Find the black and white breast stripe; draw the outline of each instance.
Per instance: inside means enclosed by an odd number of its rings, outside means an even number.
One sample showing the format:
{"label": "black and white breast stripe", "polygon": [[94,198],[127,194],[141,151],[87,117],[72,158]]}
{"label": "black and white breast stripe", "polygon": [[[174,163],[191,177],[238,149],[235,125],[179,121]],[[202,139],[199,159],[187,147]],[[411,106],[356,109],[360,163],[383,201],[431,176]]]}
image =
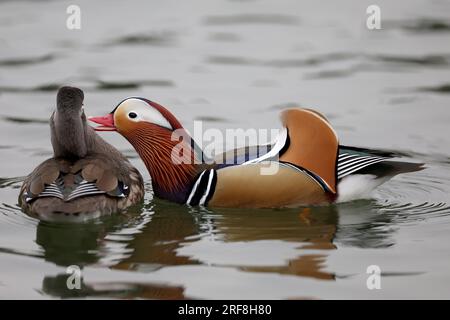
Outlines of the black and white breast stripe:
{"label": "black and white breast stripe", "polygon": [[358,155],[345,153],[341,153],[338,158],[337,171],[338,179],[341,179],[345,177],[370,165],[384,161],[389,159],[382,157],[367,155],[369,156]]}
{"label": "black and white breast stripe", "polygon": [[206,170],[201,173],[194,184],[186,202],[186,204],[193,206],[199,205],[206,206],[208,202],[214,193],[217,180],[217,172],[213,169],[209,169],[211,170]]}

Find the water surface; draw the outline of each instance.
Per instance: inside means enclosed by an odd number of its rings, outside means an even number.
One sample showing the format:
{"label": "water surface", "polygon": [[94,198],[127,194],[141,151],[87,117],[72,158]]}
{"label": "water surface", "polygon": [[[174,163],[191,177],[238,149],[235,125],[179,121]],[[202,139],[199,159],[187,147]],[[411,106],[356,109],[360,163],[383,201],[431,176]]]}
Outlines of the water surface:
{"label": "water surface", "polygon": [[[378,1],[382,11],[382,30],[370,31],[365,28],[367,1],[224,1],[197,0],[185,2],[171,1],[137,1],[112,4],[106,1],[77,1],[82,11],[82,30],[71,31],[65,28],[67,1],[1,1],[0,9],[0,298],[177,298],[265,298],[269,299],[390,298],[450,298],[450,39],[449,0]],[[101,134],[126,154],[145,176],[148,192],[144,203],[123,214],[81,224],[43,222],[27,216],[17,207],[17,196],[24,176],[52,154],[47,121],[54,106],[56,89],[63,84],[77,85],[86,91],[85,108],[89,115],[105,114],[126,96],[143,96],[164,104],[192,131],[194,120],[202,120],[204,128],[279,128],[278,115],[283,108],[296,105],[316,108],[329,117],[344,144],[397,151],[404,155],[404,160],[427,163],[427,170],[397,177],[382,186],[368,199],[322,207],[274,210],[208,209],[179,206],[152,198],[149,175],[129,144],[117,134]],[[83,267],[82,290],[67,290],[65,268],[74,264]],[[382,270],[382,290],[368,290],[366,268],[377,264]]]}

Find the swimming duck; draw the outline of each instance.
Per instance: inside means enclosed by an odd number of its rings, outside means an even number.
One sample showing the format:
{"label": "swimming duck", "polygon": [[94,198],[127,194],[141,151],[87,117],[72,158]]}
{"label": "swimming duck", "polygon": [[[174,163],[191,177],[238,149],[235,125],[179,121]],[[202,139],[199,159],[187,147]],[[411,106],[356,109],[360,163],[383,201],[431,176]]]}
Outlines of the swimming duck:
{"label": "swimming duck", "polygon": [[87,123],[86,117],[82,106],[84,97],[83,91],[77,88],[65,86],[59,89],[57,96],[57,106],[50,119],[51,141],[53,148],[54,156],[40,164],[25,180],[21,188],[19,199],[19,203],[23,210],[40,218],[52,220],[69,216],[77,220],[91,219],[101,215],[110,214],[124,209],[141,201],[144,194],[144,188],[142,176],[120,152],[101,138]]}
{"label": "swimming duck", "polygon": [[232,150],[216,157],[214,161],[208,160],[174,115],[161,105],[145,98],[131,97],[120,102],[112,112],[103,117],[92,117],[88,119],[100,125],[94,129],[100,131],[117,131],[131,143],[145,164],[152,179],[153,191],[157,197],[179,203],[217,207],[290,207],[328,203],[338,201],[344,201],[366,196],[367,193],[396,174],[421,170],[422,164],[397,161],[391,161],[395,154],[339,145],[337,134],[323,115],[311,109],[288,109],[281,112],[282,129],[275,143],[267,146],[254,146]]}

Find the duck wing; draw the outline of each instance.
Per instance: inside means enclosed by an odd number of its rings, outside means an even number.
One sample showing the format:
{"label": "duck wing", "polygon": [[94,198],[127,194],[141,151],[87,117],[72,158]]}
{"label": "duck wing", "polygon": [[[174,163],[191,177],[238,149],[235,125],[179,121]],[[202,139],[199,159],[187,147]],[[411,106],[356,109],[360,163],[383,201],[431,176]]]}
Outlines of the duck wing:
{"label": "duck wing", "polygon": [[423,163],[417,163],[393,160],[394,158],[398,158],[404,156],[404,154],[388,151],[370,149],[364,148],[345,146],[339,146],[338,171],[338,179],[340,180],[352,174],[368,174],[373,175],[379,178],[386,177],[391,177],[398,174],[419,171],[425,168]]}
{"label": "duck wing", "polygon": [[[338,149],[338,137],[324,117],[308,109],[291,109],[283,112],[281,118],[285,127],[276,143],[271,147],[270,151],[261,156],[245,162],[240,165],[217,166],[204,171],[199,175],[187,199],[187,204],[194,205],[198,204],[225,207],[279,207],[294,206],[307,203],[321,203],[330,201],[336,193],[336,168]],[[233,160],[239,159],[252,153],[259,153],[259,147],[238,149],[227,155]],[[226,154],[222,160],[227,158]]]}
{"label": "duck wing", "polygon": [[282,112],[281,117],[283,124],[287,129],[289,141],[289,145],[280,156],[280,161],[287,162],[307,170],[313,174],[317,179],[322,181],[327,188],[331,193],[335,194],[337,189],[337,162],[339,142],[337,134],[325,118],[320,114],[308,109],[289,109]]}
{"label": "duck wing", "polygon": [[[339,145],[339,152],[337,164],[337,179],[339,181],[345,177],[355,174],[370,174],[379,177],[392,176],[397,174],[418,171],[424,168],[424,163],[416,163],[394,160],[393,158],[405,157],[405,154],[389,151],[364,148],[351,146]],[[284,153],[290,143],[290,139],[287,133],[287,129],[283,128],[273,144],[247,146],[230,150],[214,157],[217,164],[216,168],[219,169],[231,166],[247,163],[257,163],[263,160],[272,160]]]}
{"label": "duck wing", "polygon": [[[230,166],[233,162],[238,162],[248,158],[249,160],[241,164],[245,165],[259,163],[265,161],[276,161],[288,163],[306,171],[322,184],[326,190],[332,193],[336,193],[337,176],[336,171],[339,144],[337,135],[334,130],[325,118],[320,114],[314,111],[307,109],[289,109],[282,112],[281,119],[284,126],[274,144],[236,149],[219,156],[215,160],[222,161],[226,161],[226,165],[218,165],[217,169]],[[258,155],[268,149],[262,156]]]}
{"label": "duck wing", "polygon": [[124,198],[129,194],[129,189],[130,177],[123,177],[120,173],[116,173],[111,168],[107,157],[93,156],[72,162],[64,159],[51,158],[45,161],[36,168],[26,179],[22,187],[19,199],[24,203],[30,203],[39,198],[50,197],[54,197],[69,202],[81,197],[104,194],[111,197]]}

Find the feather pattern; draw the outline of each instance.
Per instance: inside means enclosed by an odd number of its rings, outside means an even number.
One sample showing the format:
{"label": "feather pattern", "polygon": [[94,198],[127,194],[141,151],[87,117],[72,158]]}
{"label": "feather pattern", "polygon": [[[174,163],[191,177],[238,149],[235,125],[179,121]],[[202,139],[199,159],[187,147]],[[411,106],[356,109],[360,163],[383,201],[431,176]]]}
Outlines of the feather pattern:
{"label": "feather pattern", "polygon": [[214,194],[215,188],[217,181],[217,171],[213,169],[208,169],[210,170],[205,170],[200,174],[192,188],[192,189],[186,202],[186,204],[193,206],[197,205],[201,205],[206,206],[209,200],[212,196]]}
{"label": "feather pattern", "polygon": [[[176,202],[191,205],[208,205],[226,207],[278,207],[328,203],[336,200],[338,193],[338,184],[346,177],[375,167],[379,175],[388,175],[396,170],[402,172],[406,167],[403,162],[399,169],[393,165],[374,165],[385,162],[392,157],[380,152],[371,153],[364,149],[340,146],[337,134],[323,115],[311,109],[290,109],[283,111],[281,118],[284,126],[275,144],[235,149],[215,157],[215,163],[204,162],[205,157],[175,117],[163,107],[151,101],[141,98],[131,98],[121,102],[107,119],[99,118],[93,121],[113,128],[123,135],[134,147],[147,167],[152,179],[153,191],[157,197]],[[146,101],[151,113],[141,101],[136,104],[136,99]],[[273,170],[273,163],[278,170]],[[155,110],[160,112],[155,116]],[[166,121],[160,121],[162,116]]]}
{"label": "feather pattern", "polygon": [[[25,202],[30,203],[38,198],[53,197],[60,199],[66,202],[74,200],[81,197],[104,194],[112,197],[123,198],[128,195],[129,187],[127,183],[130,183],[130,177],[126,178],[127,182],[119,181],[117,177],[111,171],[105,170],[95,159],[85,159],[77,161],[71,164],[64,160],[58,160],[50,159],[37,168],[32,175],[35,185],[42,186],[39,190],[36,186],[33,191],[31,182],[23,195]],[[51,182],[48,178],[48,171],[57,168],[58,178]],[[114,188],[106,188],[99,182],[106,179],[115,181]],[[107,167],[108,163],[105,159],[106,162],[100,162],[103,166]]]}
{"label": "feather pattern", "polygon": [[364,156],[343,152],[339,154],[337,167],[337,171],[338,179],[341,179],[364,168],[369,166],[373,164],[388,160],[389,158],[368,155]]}
{"label": "feather pattern", "polygon": [[[215,159],[221,163],[217,168],[221,168],[236,165],[256,163],[272,158],[280,157],[289,145],[289,136],[285,134],[285,129],[283,129],[274,144],[245,147],[228,151],[217,156]],[[368,167],[391,159],[396,156],[395,154],[376,150],[365,149],[343,146],[339,146],[339,154],[337,164],[337,176],[339,180],[349,175],[354,174]],[[262,149],[265,153],[261,153]],[[277,155],[273,155],[276,151]]]}
{"label": "feather pattern", "polygon": [[51,140],[54,153],[54,157],[46,160],[38,166],[28,175],[23,184],[19,196],[19,203],[24,211],[44,219],[54,219],[53,214],[76,215],[83,214],[94,215],[111,214],[124,209],[141,201],[144,194],[144,188],[142,176],[120,152],[101,138],[86,122],[86,117],[82,108],[84,94],[80,89],[71,87],[63,87],[58,91],[57,100],[57,107],[50,118]]}
{"label": "feather pattern", "polygon": [[180,141],[172,139],[172,132],[154,124],[142,122],[137,125],[126,137],[135,147],[141,158],[145,164],[152,178],[152,182],[155,194],[159,197],[178,202],[185,202],[188,196],[188,191],[192,188],[194,177],[202,170],[195,164],[201,162],[200,158],[191,147],[191,141]]}

